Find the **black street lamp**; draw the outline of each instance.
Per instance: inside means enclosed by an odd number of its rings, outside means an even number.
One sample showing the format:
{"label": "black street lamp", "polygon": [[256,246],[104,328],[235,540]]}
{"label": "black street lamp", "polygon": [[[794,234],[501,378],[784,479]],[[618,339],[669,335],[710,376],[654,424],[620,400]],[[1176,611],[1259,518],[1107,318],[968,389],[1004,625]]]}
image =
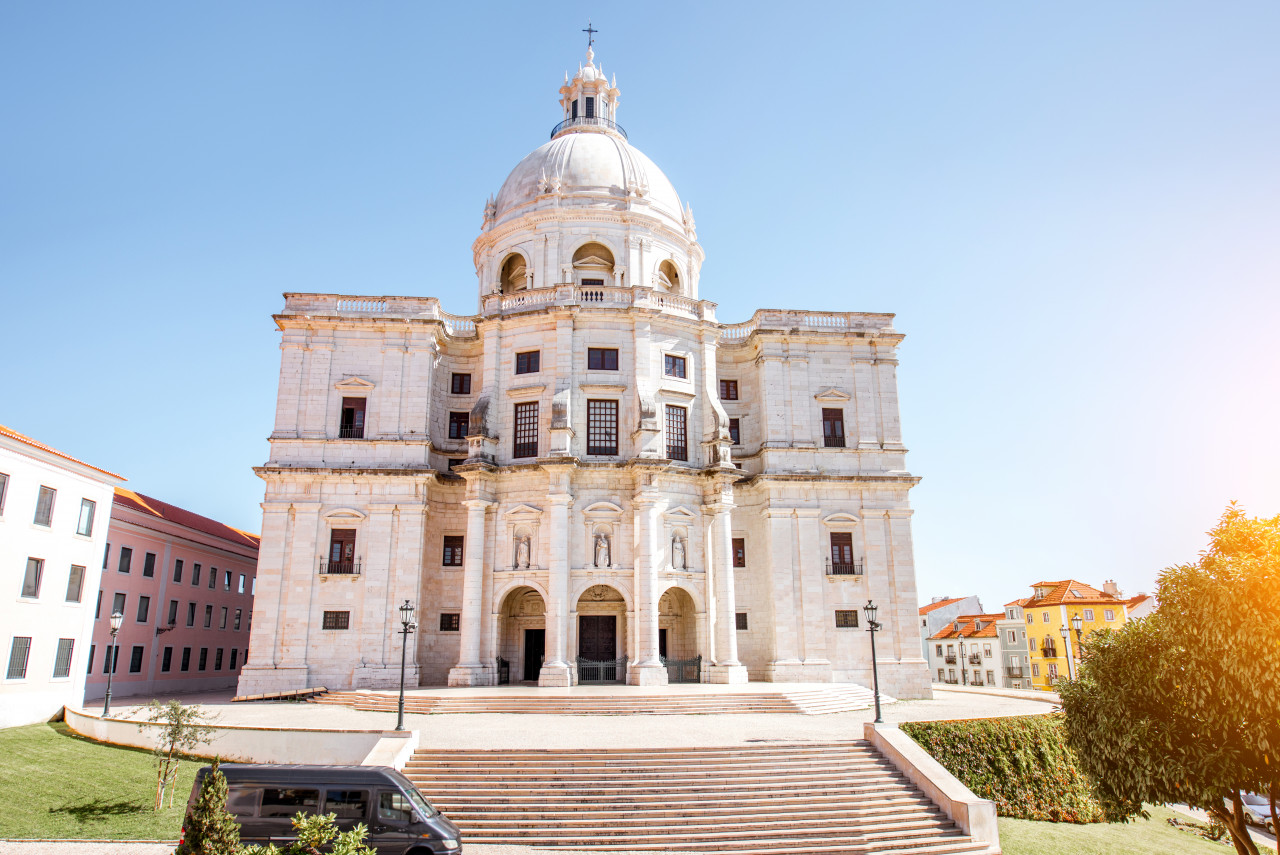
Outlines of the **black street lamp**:
{"label": "black street lamp", "polygon": [[400,686],[398,706],[398,715],[396,731],[404,731],[404,699],[406,652],[409,635],[417,629],[414,620],[414,607],[407,598],[400,607],[402,630],[402,656],[400,674]]}
{"label": "black street lamp", "polygon": [[881,712],[880,697],[878,685],[878,671],[875,648],[875,632],[881,628],[881,624],[875,620],[878,609],[870,599],[863,608],[868,626],[868,630],[871,634],[871,651],[873,670],[873,683],[876,715],[875,723],[883,723]]}
{"label": "black street lamp", "polygon": [[1070,621],[1076,636],[1077,642],[1076,652],[1077,654],[1077,660],[1076,670],[1078,676],[1079,672],[1080,662],[1082,658],[1082,628],[1083,620],[1081,615],[1078,613],[1071,617]]}
{"label": "black street lamp", "polygon": [[115,663],[118,657],[116,639],[123,622],[123,613],[116,611],[110,615],[110,631],[112,643],[107,653],[110,660],[107,664],[108,679],[103,710],[104,719],[109,715],[110,711],[112,677],[115,669]]}
{"label": "black street lamp", "polygon": [[1075,681],[1072,650],[1070,643],[1068,626],[1063,625],[1058,629],[1063,639],[1067,661],[1068,675],[1068,679]]}

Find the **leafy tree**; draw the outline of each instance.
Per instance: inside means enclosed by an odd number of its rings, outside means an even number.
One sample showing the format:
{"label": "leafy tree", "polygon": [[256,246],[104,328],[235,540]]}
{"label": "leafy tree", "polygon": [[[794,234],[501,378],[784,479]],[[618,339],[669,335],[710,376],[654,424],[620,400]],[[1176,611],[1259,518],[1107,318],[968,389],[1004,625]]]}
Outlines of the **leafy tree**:
{"label": "leafy tree", "polygon": [[1270,792],[1274,819],[1280,779],[1280,605],[1280,517],[1254,520],[1232,503],[1210,534],[1211,546],[1196,563],[1167,568],[1157,582],[1158,609],[1150,617],[1092,637],[1086,647],[1078,681],[1059,683],[1069,740],[1115,821],[1144,814],[1143,803],[1183,803],[1203,809],[1225,826],[1239,855],[1255,855],[1258,851],[1244,824],[1241,792]]}
{"label": "leafy tree", "polygon": [[[163,807],[164,797],[167,791],[169,798],[169,806],[173,807],[173,792],[181,759],[208,740],[214,729],[210,726],[212,719],[198,706],[184,707],[178,700],[170,700],[166,704],[153,699],[148,703],[146,723],[159,725],[155,747],[153,751],[157,764],[157,782],[154,808],[157,812]],[[146,729],[146,724],[139,724],[139,731]]]}
{"label": "leafy tree", "polygon": [[314,815],[299,813],[293,817],[292,823],[298,839],[281,849],[271,843],[265,846],[247,846],[239,851],[239,855],[319,855],[322,851],[334,855],[376,855],[376,851],[364,843],[368,829],[362,824],[357,824],[351,831],[341,832],[336,828],[336,814]]}
{"label": "leafy tree", "polygon": [[194,805],[188,812],[184,821],[182,840],[175,851],[175,855],[237,855],[241,850],[238,823],[226,809],[228,788],[225,776],[219,770],[219,762],[215,760],[210,773],[204,780]]}

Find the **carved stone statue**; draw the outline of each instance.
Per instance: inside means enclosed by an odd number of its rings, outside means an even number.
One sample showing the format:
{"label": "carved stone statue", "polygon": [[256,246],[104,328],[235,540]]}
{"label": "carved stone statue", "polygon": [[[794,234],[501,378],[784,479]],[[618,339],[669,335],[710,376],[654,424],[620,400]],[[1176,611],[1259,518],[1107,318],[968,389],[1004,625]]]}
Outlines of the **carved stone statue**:
{"label": "carved stone statue", "polygon": [[596,535],[595,539],[594,554],[594,566],[598,568],[606,568],[611,565],[610,545],[609,535],[601,533]]}
{"label": "carved stone statue", "polygon": [[672,569],[682,570],[686,569],[686,558],[685,545],[683,540],[679,535],[675,535],[672,540],[671,549]]}
{"label": "carved stone statue", "polygon": [[528,568],[530,565],[530,539],[528,535],[517,538],[516,551],[516,566],[519,568]]}

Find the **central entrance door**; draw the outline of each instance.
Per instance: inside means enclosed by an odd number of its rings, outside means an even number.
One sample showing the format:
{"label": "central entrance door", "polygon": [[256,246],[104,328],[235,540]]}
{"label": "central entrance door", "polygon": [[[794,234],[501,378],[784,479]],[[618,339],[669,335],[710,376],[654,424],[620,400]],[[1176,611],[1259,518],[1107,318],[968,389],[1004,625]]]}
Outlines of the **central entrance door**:
{"label": "central entrance door", "polygon": [[545,629],[526,629],[524,641],[523,680],[528,681],[538,681],[545,653]]}
{"label": "central entrance door", "polygon": [[579,620],[579,656],[587,660],[598,661],[614,660],[617,656],[616,647],[616,615],[580,615]]}

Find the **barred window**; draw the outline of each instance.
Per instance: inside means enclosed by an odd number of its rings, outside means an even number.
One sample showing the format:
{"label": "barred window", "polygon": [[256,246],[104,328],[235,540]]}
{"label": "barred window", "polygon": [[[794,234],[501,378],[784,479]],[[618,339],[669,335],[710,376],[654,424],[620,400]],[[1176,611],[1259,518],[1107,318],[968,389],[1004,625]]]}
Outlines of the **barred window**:
{"label": "barred window", "polygon": [[32,637],[13,637],[7,675],[7,679],[22,679],[26,677],[26,673]]}
{"label": "barred window", "polygon": [[451,378],[451,394],[460,395],[470,394],[471,390],[471,375],[468,373],[452,373]]}
{"label": "barred window", "polygon": [[588,400],[588,424],[587,453],[593,455],[616,455],[618,451],[618,402],[614,400]]}
{"label": "barred window", "polygon": [[588,370],[618,370],[618,350],[613,348],[588,348]]}
{"label": "barred window", "polygon": [[666,417],[666,437],[667,455],[668,459],[688,461],[687,429],[687,410],[683,407],[672,405],[666,405],[665,411]]}
{"label": "barred window", "polygon": [[669,354],[664,355],[664,375],[679,378],[686,378],[686,361],[685,357]]}
{"label": "barred window", "polygon": [[442,566],[463,566],[465,537],[461,536],[447,536],[443,537],[443,547]]}
{"label": "barred window", "polygon": [[540,351],[528,351],[516,353],[515,374],[537,373],[540,371]]}
{"label": "barred window", "polygon": [[449,412],[448,434],[448,438],[453,439],[462,439],[466,437],[469,429],[469,413],[465,412]]}
{"label": "barred window", "polygon": [[837,628],[857,628],[859,625],[858,614],[857,610],[836,610],[835,615],[835,624]]}
{"label": "barred window", "polygon": [[720,386],[720,398],[723,400],[738,400],[738,381],[721,379],[719,382]]}
{"label": "barred window", "polygon": [[736,612],[736,630],[741,631],[746,631],[748,628],[748,618],[747,613],[741,612]]}
{"label": "barred window", "polygon": [[515,427],[513,445],[513,458],[519,458],[536,457],[538,452],[538,402],[527,402],[514,404],[514,413]]}
{"label": "barred window", "polygon": [[445,632],[455,632],[460,631],[460,613],[440,613],[440,631]]}
{"label": "barred window", "polygon": [[350,611],[323,611],[322,630],[345,630],[349,629]]}

